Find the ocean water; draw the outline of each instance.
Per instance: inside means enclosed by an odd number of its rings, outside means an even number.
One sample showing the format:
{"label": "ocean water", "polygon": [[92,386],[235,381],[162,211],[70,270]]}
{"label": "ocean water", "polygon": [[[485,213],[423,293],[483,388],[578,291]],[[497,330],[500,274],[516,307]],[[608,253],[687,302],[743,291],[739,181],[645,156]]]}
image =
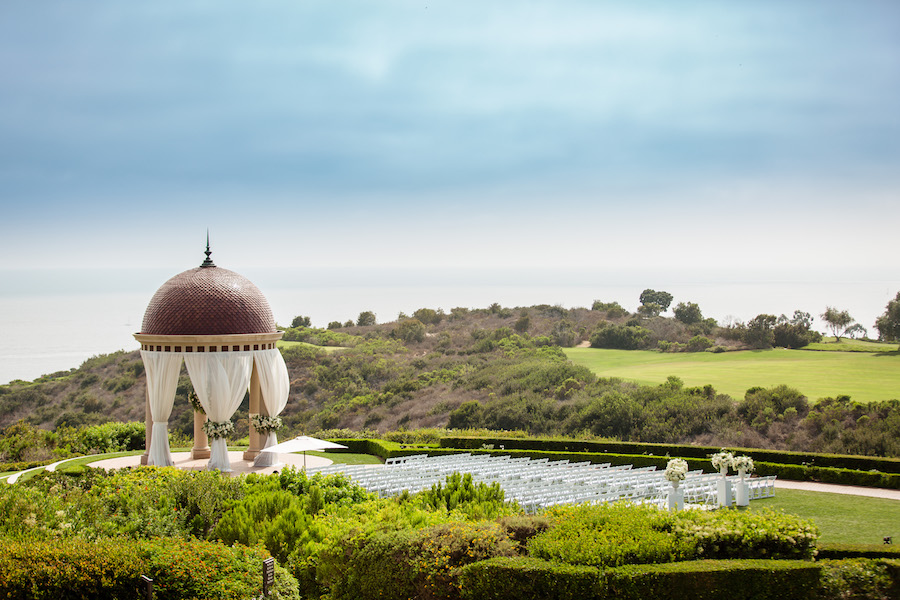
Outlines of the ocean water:
{"label": "ocean water", "polygon": [[[488,307],[493,301],[509,307],[543,304],[589,307],[595,299],[620,302],[627,310],[635,310],[642,290],[649,287],[669,291],[679,301],[699,303],[704,315],[720,321],[748,320],[761,313],[789,314],[802,309],[816,317],[829,305],[848,311],[875,337],[874,320],[900,288],[898,278],[860,271],[837,273],[803,273],[801,278],[788,273],[754,271],[706,273],[618,270],[517,269],[513,270],[409,270],[235,269],[255,283],[268,298],[278,323],[288,325],[295,315],[310,315],[314,326],[325,327],[329,321],[355,319],[361,311],[375,311],[379,322],[393,321],[401,311],[409,314],[418,308]],[[79,273],[0,273],[4,285],[0,292],[0,385],[15,379],[32,380],[44,374],[75,368],[90,356],[139,347],[132,336],[139,331],[144,310],[156,289],[171,275],[157,270],[119,272],[95,271]],[[825,333],[825,327],[817,317],[815,327]]]}

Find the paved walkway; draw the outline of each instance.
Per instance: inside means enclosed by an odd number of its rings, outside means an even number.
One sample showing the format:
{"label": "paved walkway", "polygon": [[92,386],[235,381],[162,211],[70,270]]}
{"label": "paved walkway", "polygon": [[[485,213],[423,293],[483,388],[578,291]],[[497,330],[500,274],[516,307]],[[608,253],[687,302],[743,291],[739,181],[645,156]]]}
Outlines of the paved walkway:
{"label": "paved walkway", "polygon": [[[280,470],[290,465],[300,468],[307,467],[320,467],[332,464],[331,460],[316,456],[306,456],[302,454],[278,454],[280,463],[270,467],[255,467],[252,461],[243,461],[243,451],[229,451],[229,459],[232,470],[230,475],[234,476],[248,473],[269,474]],[[135,455],[96,461],[86,466],[110,469],[139,466],[141,455]],[[174,465],[183,470],[205,470],[209,459],[192,459],[189,452],[172,453]]]}
{"label": "paved walkway", "polygon": [[823,483],[795,481],[776,479],[776,493],[778,489],[794,489],[830,493],[843,494],[900,500],[900,490],[828,484]]}

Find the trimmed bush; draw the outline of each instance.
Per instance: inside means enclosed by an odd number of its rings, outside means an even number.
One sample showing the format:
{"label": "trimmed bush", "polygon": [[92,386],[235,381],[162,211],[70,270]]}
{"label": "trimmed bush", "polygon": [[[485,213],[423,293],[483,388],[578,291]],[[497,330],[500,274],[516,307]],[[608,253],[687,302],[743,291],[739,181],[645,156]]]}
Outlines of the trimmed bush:
{"label": "trimmed bush", "polygon": [[[263,551],[239,546],[231,547],[196,540],[188,541],[167,538],[139,541],[116,538],[88,541],[76,539],[39,542],[15,542],[0,539],[0,598],[19,599],[109,599],[138,597],[138,587],[141,574],[154,579],[154,597],[160,600],[204,599],[243,600],[257,596],[261,592]],[[276,566],[277,599],[298,599],[296,580],[283,568]]]}
{"label": "trimmed bush", "polygon": [[825,560],[820,563],[823,570],[821,580],[820,597],[826,600],[842,600],[850,598],[864,600],[872,599],[877,600],[900,597],[900,560],[875,560],[858,558],[842,560]]}
{"label": "trimmed bush", "polygon": [[530,558],[496,558],[463,567],[459,575],[465,599],[514,600],[716,600],[731,596],[745,600],[809,600],[816,598],[821,570],[819,565],[803,561],[743,560],[716,561],[708,560],[649,565],[631,565],[602,571],[589,567],[579,567]]}
{"label": "trimmed bush", "polygon": [[887,558],[900,559],[900,545],[874,544],[819,544],[817,558],[822,559],[868,558]]}
{"label": "trimmed bush", "polygon": [[605,598],[619,600],[719,600],[731,596],[745,600],[811,600],[816,597],[821,573],[820,565],[804,561],[747,560],[705,560],[652,565],[629,565],[604,572]]}
{"label": "trimmed bush", "polygon": [[463,598],[470,600],[588,600],[596,598],[603,598],[605,594],[601,579],[601,571],[597,568],[556,563],[528,557],[509,558],[501,557],[478,562],[462,567],[459,572],[459,580]]}

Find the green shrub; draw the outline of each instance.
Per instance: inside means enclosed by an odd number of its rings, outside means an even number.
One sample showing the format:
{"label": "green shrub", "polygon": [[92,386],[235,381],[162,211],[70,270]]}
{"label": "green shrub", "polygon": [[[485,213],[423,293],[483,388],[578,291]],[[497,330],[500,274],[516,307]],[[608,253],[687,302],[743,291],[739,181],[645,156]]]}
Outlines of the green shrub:
{"label": "green shrub", "polygon": [[691,540],[698,557],[708,558],[812,559],[815,555],[815,544],[818,537],[818,531],[815,525],[794,515],[768,510],[759,512],[735,511],[680,511],[675,515],[674,534]]}
{"label": "green shrub", "polygon": [[822,571],[820,597],[826,600],[842,600],[850,598],[857,600],[879,600],[898,597],[900,590],[900,561],[889,561],[857,558],[840,560],[821,560]]}
{"label": "green shrub", "polygon": [[529,557],[498,557],[464,566],[459,570],[459,581],[462,591],[462,597],[468,600],[587,600],[603,598],[604,592],[600,570],[594,567],[586,567],[546,561]]}
{"label": "green shrub", "polygon": [[[139,576],[145,575],[154,580],[154,598],[161,600],[199,599],[242,600],[258,596],[261,591],[262,551],[238,546],[230,547],[207,542],[160,538],[141,542],[116,538],[87,541],[76,539],[21,543],[0,539],[0,598],[61,599],[110,599],[138,597]],[[297,581],[283,568],[276,566],[276,599],[297,599]]]}
{"label": "green shrub", "polygon": [[621,325],[612,325],[602,328],[595,332],[590,338],[590,347],[599,348],[626,349],[626,350],[639,349],[645,347],[648,339],[651,334],[650,330],[641,326]]}
{"label": "green shrub", "polygon": [[470,473],[462,475],[457,471],[446,477],[444,486],[440,483],[433,484],[430,490],[423,491],[418,496],[423,505],[430,510],[439,510],[450,511],[458,509],[468,514],[483,518],[497,516],[504,502],[504,492],[497,481],[489,485],[481,482],[475,484]]}
{"label": "green shrub", "polygon": [[460,569],[459,579],[463,589],[463,597],[472,600],[717,600],[730,597],[752,600],[811,600],[816,597],[821,566],[805,561],[740,560],[717,561],[707,560],[659,564],[631,565],[604,570],[520,557],[516,558],[496,558],[471,564]]}
{"label": "green shrub", "polygon": [[724,597],[734,597],[746,600],[811,600],[816,597],[822,567],[810,562],[789,560],[702,560],[676,563],[645,565],[629,565],[604,572],[603,577],[605,592],[602,598],[612,600],[720,600]]}
{"label": "green shrub", "polygon": [[649,507],[618,504],[597,506],[564,506],[552,509],[549,514],[553,523],[550,529],[532,538],[527,545],[530,556],[548,560],[583,566],[608,567],[638,563],[668,562],[692,558],[696,547],[690,536],[673,535],[674,519],[671,514]]}

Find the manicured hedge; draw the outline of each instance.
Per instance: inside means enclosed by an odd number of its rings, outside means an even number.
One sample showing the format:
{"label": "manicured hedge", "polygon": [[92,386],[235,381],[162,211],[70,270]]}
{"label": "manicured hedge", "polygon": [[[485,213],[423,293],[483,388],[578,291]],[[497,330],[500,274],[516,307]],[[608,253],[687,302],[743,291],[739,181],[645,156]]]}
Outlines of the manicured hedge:
{"label": "manicured hedge", "polygon": [[889,544],[819,544],[817,558],[822,559],[868,558],[885,558],[900,559],[900,545]]}
{"label": "manicured hedge", "polygon": [[[443,437],[440,441],[441,447],[470,449],[481,448],[483,444],[494,445],[494,449],[502,445],[507,449],[524,449],[569,452],[622,454],[646,454],[660,456],[670,455],[684,458],[705,459],[721,449],[717,447],[609,441],[592,442],[588,441],[516,438]],[[798,452],[744,448],[729,448],[737,454],[746,454],[752,456],[754,461],[866,471],[875,470],[885,473],[893,473],[900,474],[900,459],[890,458]]]}
{"label": "manicured hedge", "polygon": [[[158,600],[179,600],[196,598],[227,600],[245,600],[261,594],[263,549],[238,546],[230,547],[217,543],[166,538],[157,538],[152,540],[104,539],[89,541],[74,539],[50,541],[26,541],[0,540],[0,599],[110,599],[138,597],[140,577],[146,575],[154,580],[154,597]],[[279,593],[275,598],[298,599],[297,582],[286,570],[276,565],[276,585]]]}
{"label": "manicured hedge", "polygon": [[588,567],[576,567],[530,558],[497,558],[468,565],[459,571],[463,597],[468,599],[511,600],[633,600],[719,600],[728,596],[745,600],[810,600],[816,597],[822,567],[810,562],[784,560],[707,560],[648,565],[630,565],[603,571]]}

